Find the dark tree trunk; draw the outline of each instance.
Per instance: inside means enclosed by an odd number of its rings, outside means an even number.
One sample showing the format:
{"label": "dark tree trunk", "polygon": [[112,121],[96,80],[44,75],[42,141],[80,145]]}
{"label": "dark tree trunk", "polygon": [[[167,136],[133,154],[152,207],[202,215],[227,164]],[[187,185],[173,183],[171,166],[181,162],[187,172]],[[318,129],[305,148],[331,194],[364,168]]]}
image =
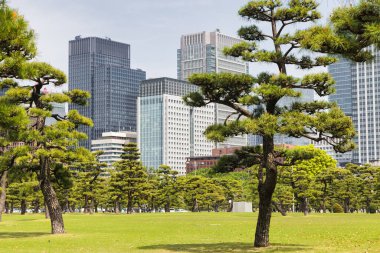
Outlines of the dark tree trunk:
{"label": "dark tree trunk", "polygon": [[233,204],[234,202],[232,199],[231,202],[230,202],[228,207],[227,212],[232,212],[233,208]]}
{"label": "dark tree trunk", "polygon": [[26,213],[27,206],[26,201],[27,200],[23,199],[21,201],[21,215],[25,215]]}
{"label": "dark tree trunk", "polygon": [[12,214],[14,211],[14,202],[12,199],[10,206],[10,213]]}
{"label": "dark tree trunk", "polygon": [[[259,211],[256,229],[254,247],[265,247],[269,246],[269,233],[271,217],[272,209],[272,196],[276,186],[277,180],[277,170],[275,162],[274,151],[274,144],[273,137],[263,136],[263,161],[259,169],[258,177],[259,181],[258,189],[259,195]],[[265,169],[265,182],[264,179],[264,173],[263,169]],[[269,110],[272,108],[268,108]]]}
{"label": "dark tree trunk", "polygon": [[309,212],[308,211],[308,199],[306,198],[301,198],[301,202],[300,207],[301,211],[303,212],[305,216],[307,216]]}
{"label": "dark tree trunk", "polygon": [[170,196],[166,196],[165,211],[166,212],[170,212],[170,206],[171,208],[170,200]]}
{"label": "dark tree trunk", "polygon": [[34,202],[33,214],[34,213],[39,213],[40,205],[39,201],[37,198]]}
{"label": "dark tree trunk", "polygon": [[9,203],[7,200],[5,203],[5,213],[8,214],[9,214]]}
{"label": "dark tree trunk", "polygon": [[133,205],[132,202],[132,197],[128,197],[127,210],[127,214],[131,214],[132,212]]}
{"label": "dark tree trunk", "polygon": [[89,197],[86,195],[85,194],[85,199],[84,204],[85,202],[84,207],[84,213],[90,213],[89,201]]}
{"label": "dark tree trunk", "polygon": [[170,212],[170,205],[171,204],[167,203],[165,205],[165,211],[166,213]]}
{"label": "dark tree trunk", "polygon": [[345,198],[344,201],[344,212],[346,213],[350,213],[350,198]]}
{"label": "dark tree trunk", "polygon": [[199,211],[197,199],[194,199],[192,208],[192,212],[196,212]]}
{"label": "dark tree trunk", "polygon": [[8,171],[4,171],[1,176],[0,183],[1,192],[0,197],[0,223],[2,220],[2,213],[4,212],[5,208],[6,195],[7,177]]}
{"label": "dark tree trunk", "polygon": [[214,212],[219,212],[219,206],[220,205],[216,204],[214,206]]}
{"label": "dark tree trunk", "polygon": [[41,157],[41,171],[39,176],[40,186],[42,193],[44,197],[45,204],[47,207],[51,222],[51,230],[52,234],[61,234],[65,232],[61,206],[60,205],[56,194],[54,190],[50,181],[50,170],[49,166],[50,166],[49,162],[47,158]]}
{"label": "dark tree trunk", "polygon": [[94,212],[97,213],[98,213],[98,204],[96,200],[93,200]]}
{"label": "dark tree trunk", "polygon": [[282,216],[286,216],[287,214],[286,210],[284,209],[281,202],[279,203],[274,202],[276,201],[272,201],[272,203],[276,210],[281,213]]}

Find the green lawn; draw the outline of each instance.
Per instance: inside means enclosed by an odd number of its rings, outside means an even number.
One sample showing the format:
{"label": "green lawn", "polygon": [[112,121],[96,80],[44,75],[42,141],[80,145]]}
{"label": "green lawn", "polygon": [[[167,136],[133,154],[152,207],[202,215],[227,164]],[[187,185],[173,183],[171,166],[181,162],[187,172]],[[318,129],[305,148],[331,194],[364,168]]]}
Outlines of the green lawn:
{"label": "green lawn", "polygon": [[291,215],[284,217],[275,214],[272,220],[271,231],[271,247],[263,250],[256,250],[252,248],[253,243],[254,229],[257,214],[209,213],[173,213],[167,214],[158,214],[110,215],[96,214],[92,215],[76,214],[64,215],[67,234],[63,235],[49,235],[50,227],[49,221],[44,219],[43,215],[3,215],[3,221],[0,225],[0,252],[121,252],[168,253],[173,252],[194,253],[203,252],[210,253],[217,252],[221,253],[230,252],[380,252],[380,215],[354,214],[312,214],[306,218],[301,215]]}

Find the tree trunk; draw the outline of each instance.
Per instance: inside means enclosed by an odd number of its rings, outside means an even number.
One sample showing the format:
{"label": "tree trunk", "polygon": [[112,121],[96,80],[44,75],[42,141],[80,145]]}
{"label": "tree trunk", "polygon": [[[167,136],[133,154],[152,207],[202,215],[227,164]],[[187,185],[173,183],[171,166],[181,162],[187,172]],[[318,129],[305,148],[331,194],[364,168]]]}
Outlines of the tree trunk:
{"label": "tree trunk", "polygon": [[132,207],[133,209],[132,202],[132,197],[128,197],[127,210],[127,214],[131,214],[132,212]]}
{"label": "tree trunk", "polygon": [[301,202],[300,207],[301,210],[304,214],[306,217],[308,214],[308,199],[306,198],[301,198]]}
{"label": "tree trunk", "polygon": [[166,213],[170,212],[170,205],[171,204],[167,203],[165,205],[165,211]]}
{"label": "tree trunk", "polygon": [[14,202],[12,199],[10,206],[10,213],[12,214],[14,211]]}
{"label": "tree trunk", "polygon": [[349,213],[350,211],[350,199],[349,198],[345,198],[344,201],[344,211],[345,213]]}
{"label": "tree trunk", "polygon": [[120,209],[120,204],[118,200],[116,200],[115,203],[115,213],[119,214],[121,210]]}
{"label": "tree trunk", "polygon": [[326,201],[324,197],[323,199],[322,206],[323,213],[326,213],[327,211],[326,205]]}
{"label": "tree trunk", "polygon": [[50,217],[47,205],[45,204],[47,203],[44,203],[45,209],[45,217],[46,219],[50,219]]}
{"label": "tree trunk", "polygon": [[[271,217],[272,209],[272,196],[276,186],[277,180],[277,169],[275,164],[274,149],[274,144],[273,137],[269,136],[263,136],[263,160],[260,166],[258,176],[259,182],[258,186],[259,198],[259,211],[256,229],[254,245],[256,247],[265,247],[269,246],[269,233]],[[265,182],[264,179],[264,173],[263,169],[265,169]]]}
{"label": "tree trunk", "polygon": [[33,214],[34,213],[39,213],[40,205],[39,201],[37,198],[34,202]]}
{"label": "tree trunk", "polygon": [[194,212],[199,211],[197,199],[194,199],[192,208],[192,212]]}
{"label": "tree trunk", "polygon": [[232,199],[231,202],[229,204],[227,212],[232,212],[233,208],[233,204],[234,202]]}
{"label": "tree trunk", "polygon": [[9,203],[7,200],[5,203],[5,213],[8,214],[9,214]]}
{"label": "tree trunk", "polygon": [[94,212],[97,213],[98,213],[98,204],[96,200],[92,200],[94,201]]}
{"label": "tree trunk", "polygon": [[89,198],[86,194],[85,196],[85,199],[84,204],[85,202],[84,207],[84,213],[90,213],[89,202]]}
{"label": "tree trunk", "polygon": [[166,212],[170,212],[170,205],[171,207],[170,202],[170,196],[166,196],[165,211]]}
{"label": "tree trunk", "polygon": [[269,233],[271,217],[272,209],[272,197],[275,187],[277,178],[277,174],[274,170],[273,172],[268,171],[266,181],[262,188],[259,192],[259,213],[256,228],[254,247],[265,247],[269,246]]}
{"label": "tree trunk", "polygon": [[272,203],[276,210],[281,213],[282,216],[286,216],[287,214],[286,210],[284,209],[281,203],[277,203],[274,201],[272,201]]}
{"label": "tree trunk", "polygon": [[51,184],[49,176],[49,163],[47,158],[40,158],[42,162],[41,163],[41,172],[39,176],[41,190],[44,197],[45,205],[47,206],[47,210],[50,217],[51,223],[51,230],[52,234],[61,234],[65,232],[63,219],[62,212],[57,196]]}
{"label": "tree trunk", "polygon": [[21,215],[25,215],[26,213],[27,206],[26,201],[27,200],[23,199],[21,201],[21,209],[20,207],[21,211]]}
{"label": "tree trunk", "polygon": [[6,194],[7,178],[8,171],[4,171],[1,176],[0,183],[1,192],[0,197],[0,223],[2,220],[2,214],[5,209]]}

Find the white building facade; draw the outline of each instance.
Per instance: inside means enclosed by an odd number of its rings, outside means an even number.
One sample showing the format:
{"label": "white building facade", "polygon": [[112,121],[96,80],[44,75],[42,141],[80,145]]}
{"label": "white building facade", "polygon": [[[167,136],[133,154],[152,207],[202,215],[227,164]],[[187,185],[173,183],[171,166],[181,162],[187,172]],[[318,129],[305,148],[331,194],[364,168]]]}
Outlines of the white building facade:
{"label": "white building facade", "polygon": [[[230,47],[243,41],[242,39],[223,34],[218,29],[213,32],[203,32],[185,35],[181,37],[180,49],[177,50],[177,78],[181,80],[188,80],[189,76],[195,73],[211,73],[213,72],[220,73],[249,74],[249,63],[239,58],[224,55],[223,48]],[[235,110],[223,105],[215,104],[215,114],[214,123],[224,123],[225,119]],[[227,147],[231,147],[246,146],[248,140],[246,135],[231,138],[225,142],[216,144],[218,148]],[[230,119],[232,120],[237,119],[233,115]]]}
{"label": "white building facade", "polygon": [[186,171],[186,158],[190,156],[203,156],[210,155],[215,144],[206,139],[203,133],[208,126],[214,123],[215,114],[215,105],[211,104],[201,108],[193,108],[185,105],[182,99],[183,96],[198,89],[197,87],[184,81],[168,78],[160,78],[147,80],[142,82],[140,88],[140,95],[138,99],[138,142],[141,153],[141,160],[145,167],[156,169],[162,164],[168,165],[173,169],[179,172],[179,175],[185,175]]}
{"label": "white building facade", "polygon": [[121,154],[123,154],[123,146],[126,144],[131,142],[136,143],[137,141],[137,132],[120,131],[122,132],[108,132],[102,133],[101,138],[91,141],[91,152],[101,151],[105,152],[99,156],[99,162],[106,163],[108,168],[112,168],[114,162],[121,160]]}

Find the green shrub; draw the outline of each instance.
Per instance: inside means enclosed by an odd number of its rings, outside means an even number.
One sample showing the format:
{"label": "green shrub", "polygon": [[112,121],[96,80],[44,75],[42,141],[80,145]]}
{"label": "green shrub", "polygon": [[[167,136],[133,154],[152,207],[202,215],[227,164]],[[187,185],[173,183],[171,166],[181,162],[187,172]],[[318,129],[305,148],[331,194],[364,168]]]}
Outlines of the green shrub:
{"label": "green shrub", "polygon": [[333,213],[343,213],[344,211],[343,207],[339,204],[337,203],[335,203],[332,208],[333,209]]}

